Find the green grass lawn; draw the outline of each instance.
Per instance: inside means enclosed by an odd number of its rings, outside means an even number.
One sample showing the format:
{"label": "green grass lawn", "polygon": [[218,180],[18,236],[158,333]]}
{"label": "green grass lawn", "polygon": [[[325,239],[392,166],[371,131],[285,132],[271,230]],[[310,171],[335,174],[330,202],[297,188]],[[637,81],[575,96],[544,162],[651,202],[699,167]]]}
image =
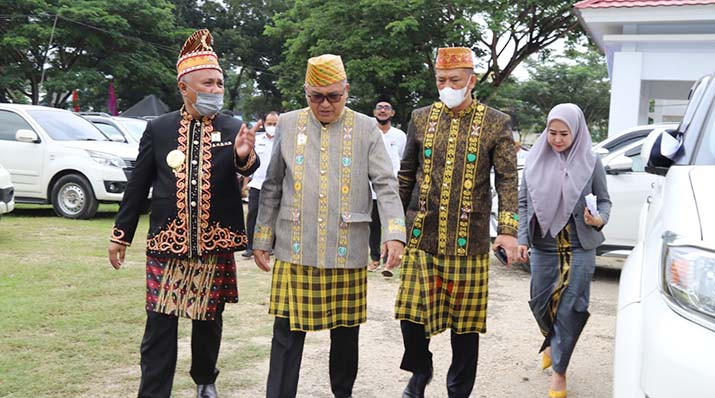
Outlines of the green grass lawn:
{"label": "green grass lawn", "polygon": [[[148,226],[148,216],[141,217],[134,244],[129,248],[124,266],[119,272],[110,266],[107,259],[108,239],[117,209],[117,205],[102,205],[93,220],[70,220],[57,217],[49,206],[19,205],[14,211],[0,220],[0,397],[24,398],[128,397],[136,396],[139,379],[139,347],[145,323],[144,300],[145,296],[144,239]],[[228,305],[224,315],[224,338],[219,364],[222,373],[220,385],[223,391],[240,390],[242,385],[266,382],[240,375],[268,356],[272,319],[266,312],[271,276],[258,270],[252,261],[238,261],[240,304]],[[181,320],[179,360],[174,385],[174,397],[194,397],[193,382],[188,375],[190,321]]]}

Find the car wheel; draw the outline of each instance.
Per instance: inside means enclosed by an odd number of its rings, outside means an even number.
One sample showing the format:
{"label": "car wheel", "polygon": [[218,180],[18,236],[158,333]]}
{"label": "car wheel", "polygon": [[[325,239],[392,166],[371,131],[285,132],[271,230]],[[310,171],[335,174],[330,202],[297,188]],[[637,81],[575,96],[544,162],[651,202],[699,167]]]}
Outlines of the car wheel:
{"label": "car wheel", "polygon": [[97,213],[98,203],[96,199],[89,183],[84,177],[74,174],[70,174],[62,177],[55,183],[52,189],[51,201],[56,214],[62,217],[73,219],[84,219],[91,218]]}

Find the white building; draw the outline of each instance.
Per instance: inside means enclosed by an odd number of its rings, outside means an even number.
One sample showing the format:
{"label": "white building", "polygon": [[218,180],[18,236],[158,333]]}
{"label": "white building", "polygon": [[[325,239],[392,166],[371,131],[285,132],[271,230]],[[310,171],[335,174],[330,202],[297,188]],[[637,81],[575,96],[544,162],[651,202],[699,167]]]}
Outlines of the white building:
{"label": "white building", "polygon": [[[651,108],[651,100],[656,100],[655,104],[673,104],[672,100],[686,100],[691,85],[702,76],[715,71],[715,0],[585,0],[574,4],[576,14],[594,42],[599,46],[606,56],[611,82],[611,94],[609,124],[609,135],[640,124],[647,124],[650,110],[655,123],[658,116]],[[680,115],[667,114],[669,119]]]}

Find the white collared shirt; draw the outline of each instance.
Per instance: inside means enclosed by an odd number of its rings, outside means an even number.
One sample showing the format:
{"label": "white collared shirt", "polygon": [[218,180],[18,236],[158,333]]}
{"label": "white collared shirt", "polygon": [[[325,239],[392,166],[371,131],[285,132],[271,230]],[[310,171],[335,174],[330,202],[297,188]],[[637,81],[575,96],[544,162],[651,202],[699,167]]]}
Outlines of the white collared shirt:
{"label": "white collared shirt", "polygon": [[[389,130],[383,134],[381,129],[383,142],[392,163],[394,176],[397,176],[404,151],[406,143],[406,134],[401,130],[391,126]],[[372,198],[376,200],[376,195],[374,191],[372,191]]]}
{"label": "white collared shirt", "polygon": [[267,170],[271,157],[275,137],[269,137],[267,133],[264,133],[256,137],[254,149],[260,160],[260,166],[254,173],[251,180],[248,185],[248,187],[253,188],[260,189],[266,177]]}

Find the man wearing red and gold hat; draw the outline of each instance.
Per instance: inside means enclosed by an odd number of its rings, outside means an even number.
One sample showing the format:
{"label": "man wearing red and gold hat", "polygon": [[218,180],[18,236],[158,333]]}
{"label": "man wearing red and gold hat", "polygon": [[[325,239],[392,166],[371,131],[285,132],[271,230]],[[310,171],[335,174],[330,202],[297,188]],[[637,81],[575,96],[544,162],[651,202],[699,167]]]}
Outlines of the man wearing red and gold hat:
{"label": "man wearing red and gold hat", "polygon": [[182,48],[177,65],[177,80],[184,104],[181,109],[149,121],[142,137],[135,167],[129,179],[113,230],[109,247],[109,262],[118,270],[124,260],[126,249],[132,242],[144,201],[153,186],[150,226],[146,241],[146,300],[147,322],[141,346],[141,380],[138,397],[170,397],[177,356],[177,327],[180,316],[192,320],[192,364],[190,373],[197,386],[199,398],[217,397],[214,381],[219,372],[216,366],[221,338],[223,304],[238,301],[234,252],[245,248],[246,239],[240,190],[235,173],[248,176],[258,168],[260,162],[254,151],[255,132],[260,123],[249,130],[236,119],[219,113],[223,105],[223,73],[212,47],[212,37],[206,29],[191,34]]}
{"label": "man wearing red and gold hat", "polygon": [[253,242],[254,259],[261,270],[270,271],[267,250],[272,248],[275,235],[275,255],[269,313],[275,316],[267,388],[267,398],[290,398],[296,396],[305,332],[331,329],[329,372],[332,393],[338,398],[350,397],[357,374],[359,325],[366,321],[368,238],[372,204],[370,182],[375,192],[383,229],[382,255],[387,257],[386,269],[391,269],[399,264],[405,239],[404,215],[391,162],[375,119],[346,108],[349,86],[341,57],[328,54],[309,59],[304,88],[309,107],[281,115],[277,125],[275,144],[266,177],[261,190],[258,219]]}
{"label": "man wearing red and gold hat", "polygon": [[405,350],[400,368],[414,373],[402,395],[408,398],[423,397],[426,386],[432,378],[432,354],[429,350],[430,337],[451,329],[452,363],[446,376],[449,398],[467,398],[471,393],[476,376],[479,334],[486,331],[486,318],[490,240],[489,221],[491,203],[490,186],[490,170],[494,169],[496,191],[499,197],[499,223],[494,248],[502,247],[511,259],[515,254],[518,223],[517,208],[517,171],[509,116],[476,101],[471,94],[476,82],[472,51],[468,48],[439,48],[436,64],[436,84],[440,94],[440,101],[414,111],[408,126],[406,146],[399,174],[400,195],[406,212],[408,240],[402,265],[399,290],[395,306],[396,318],[400,320]]}

